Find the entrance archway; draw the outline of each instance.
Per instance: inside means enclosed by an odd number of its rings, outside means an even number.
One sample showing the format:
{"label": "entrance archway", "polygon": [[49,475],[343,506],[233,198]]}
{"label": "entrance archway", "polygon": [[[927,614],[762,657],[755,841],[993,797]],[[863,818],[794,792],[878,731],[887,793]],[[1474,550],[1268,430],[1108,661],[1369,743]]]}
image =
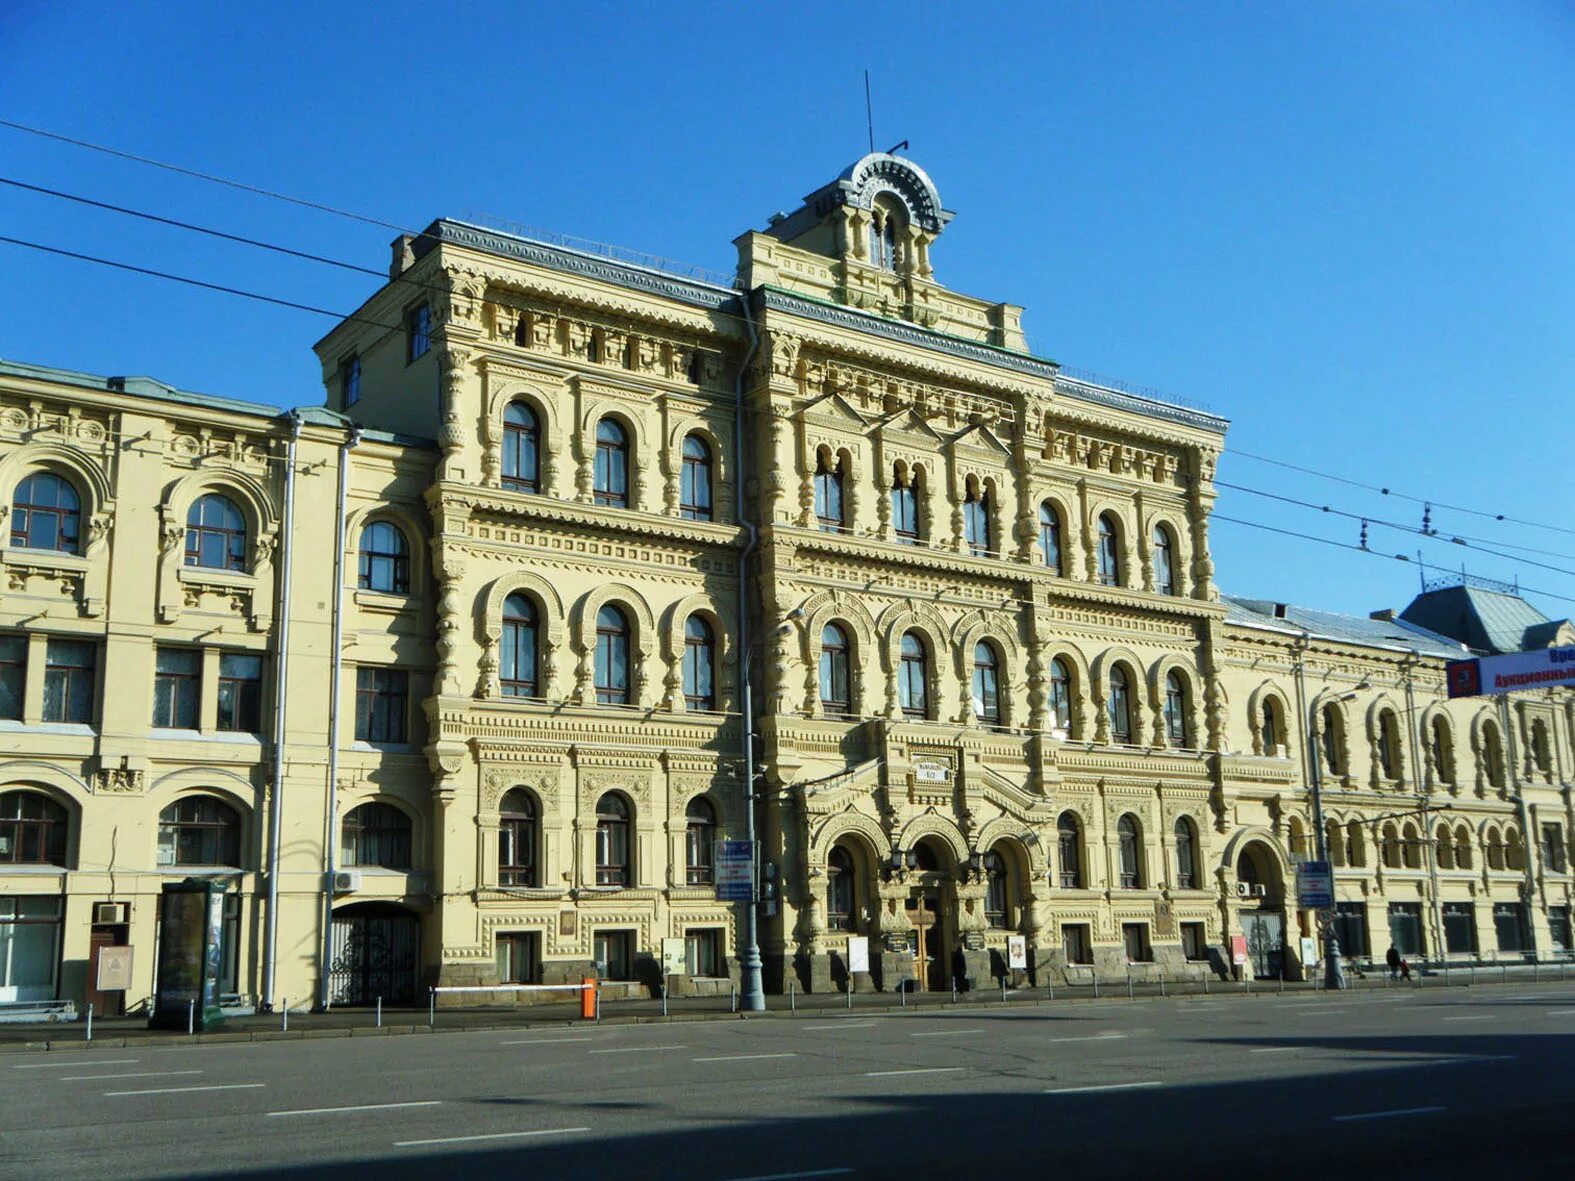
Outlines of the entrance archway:
{"label": "entrance archway", "polygon": [[1283,977],[1285,932],[1284,881],[1278,859],[1266,844],[1255,840],[1245,844],[1236,857],[1236,876],[1240,904],[1239,919],[1242,933],[1245,937],[1250,968],[1257,979],[1278,979]]}
{"label": "entrance archway", "polygon": [[956,946],[955,918],[957,911],[955,861],[945,842],[933,837],[920,838],[908,854],[910,890],[905,906],[911,930],[911,944],[913,948],[915,987],[920,990],[943,991],[947,989],[951,958]]}
{"label": "entrance archway", "polygon": [[380,996],[386,1005],[412,1004],[416,1001],[419,957],[419,919],[411,910],[393,903],[372,902],[346,905],[333,911],[332,952],[329,968],[329,996],[331,1005],[372,1005]]}

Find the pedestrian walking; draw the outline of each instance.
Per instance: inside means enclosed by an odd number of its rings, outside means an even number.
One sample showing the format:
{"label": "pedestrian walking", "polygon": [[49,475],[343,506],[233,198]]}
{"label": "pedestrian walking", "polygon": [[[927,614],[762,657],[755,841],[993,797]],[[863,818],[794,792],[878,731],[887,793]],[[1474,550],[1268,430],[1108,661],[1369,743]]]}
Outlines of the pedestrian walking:
{"label": "pedestrian walking", "polygon": [[1386,955],[1386,961],[1389,971],[1391,980],[1398,979],[1400,968],[1402,961],[1400,954],[1394,946],[1391,946]]}

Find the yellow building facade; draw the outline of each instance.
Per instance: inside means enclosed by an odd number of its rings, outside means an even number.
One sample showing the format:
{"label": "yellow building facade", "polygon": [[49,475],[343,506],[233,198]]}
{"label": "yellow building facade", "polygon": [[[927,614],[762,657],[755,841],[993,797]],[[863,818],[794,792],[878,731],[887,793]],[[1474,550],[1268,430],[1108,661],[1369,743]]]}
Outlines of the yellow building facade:
{"label": "yellow building facade", "polygon": [[[0,601],[0,932],[8,952],[0,1003],[140,1004],[152,989],[156,897],[167,880],[213,875],[228,886],[224,990],[242,1005],[412,1003],[429,987],[572,982],[593,971],[633,992],[727,990],[747,939],[742,905],[717,900],[715,842],[745,835],[751,766],[761,861],[758,936],[768,991],[1197,976],[1210,971],[1299,976],[1317,917],[1296,907],[1294,864],[1317,854],[1316,782],[1337,886],[1334,928],[1348,957],[1546,957],[1569,945],[1573,698],[1559,690],[1448,702],[1442,672],[1461,644],[1396,618],[1359,619],[1221,595],[1208,549],[1212,480],[1228,424],[1214,415],[1070,376],[1028,351],[1018,306],[967,298],[937,283],[930,253],[952,216],[913,162],[877,152],[737,243],[737,276],[715,279],[446,219],[395,243],[389,282],[318,344],[327,405],[291,413],[124,380],[0,363],[0,505],[8,506]],[[96,989],[98,948],[131,945],[135,982],[123,996]]]}

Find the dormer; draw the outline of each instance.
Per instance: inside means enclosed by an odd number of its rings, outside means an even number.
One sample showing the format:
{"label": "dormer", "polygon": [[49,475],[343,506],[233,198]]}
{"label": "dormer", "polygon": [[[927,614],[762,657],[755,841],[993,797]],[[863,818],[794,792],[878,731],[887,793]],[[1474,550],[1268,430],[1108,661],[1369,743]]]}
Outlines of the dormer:
{"label": "dormer", "polygon": [[846,169],[835,180],[807,195],[793,213],[772,215],[765,231],[747,233],[735,241],[740,251],[739,276],[745,288],[768,285],[1015,351],[1027,351],[1020,327],[1021,309],[1009,304],[994,304],[949,292],[935,282],[929,248],[955,214],[943,208],[937,190],[927,174],[910,160],[890,153],[870,153]]}

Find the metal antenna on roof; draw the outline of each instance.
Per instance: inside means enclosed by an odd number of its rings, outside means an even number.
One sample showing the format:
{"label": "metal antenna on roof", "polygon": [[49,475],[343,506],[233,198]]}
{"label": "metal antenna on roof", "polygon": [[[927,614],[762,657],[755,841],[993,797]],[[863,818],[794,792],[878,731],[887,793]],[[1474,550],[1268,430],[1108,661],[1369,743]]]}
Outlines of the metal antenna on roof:
{"label": "metal antenna on roof", "polygon": [[865,68],[864,75],[866,98],[866,106],[869,152],[874,154],[873,123],[869,71]]}

